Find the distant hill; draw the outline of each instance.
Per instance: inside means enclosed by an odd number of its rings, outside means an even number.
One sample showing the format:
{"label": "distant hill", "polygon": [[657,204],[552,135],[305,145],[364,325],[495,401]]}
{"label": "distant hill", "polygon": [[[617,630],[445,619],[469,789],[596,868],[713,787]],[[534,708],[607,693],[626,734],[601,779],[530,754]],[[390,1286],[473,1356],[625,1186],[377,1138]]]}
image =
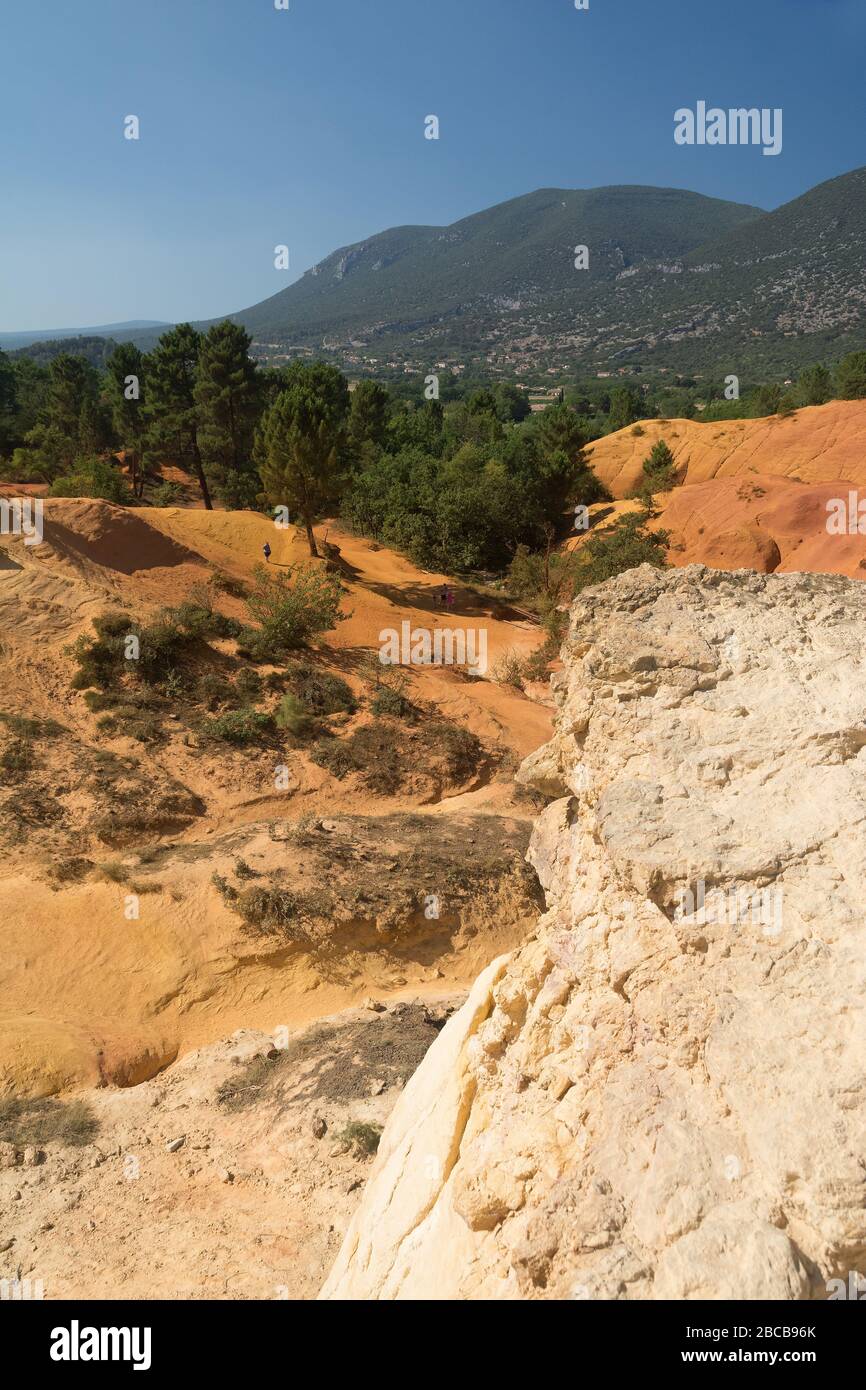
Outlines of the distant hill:
{"label": "distant hill", "polygon": [[9,352],[38,343],[76,338],[110,337],[118,341],[126,340],[146,330],[160,330],[170,326],[162,321],[150,320],[135,320],[112,324],[78,328],[72,327],[14,332],[0,332],[0,350]]}
{"label": "distant hill", "polygon": [[117,346],[117,342],[111,338],[89,335],[83,335],[52,340],[36,341],[8,353],[11,359],[26,357],[43,366],[62,354],[82,356],[92,365],[101,368]]}

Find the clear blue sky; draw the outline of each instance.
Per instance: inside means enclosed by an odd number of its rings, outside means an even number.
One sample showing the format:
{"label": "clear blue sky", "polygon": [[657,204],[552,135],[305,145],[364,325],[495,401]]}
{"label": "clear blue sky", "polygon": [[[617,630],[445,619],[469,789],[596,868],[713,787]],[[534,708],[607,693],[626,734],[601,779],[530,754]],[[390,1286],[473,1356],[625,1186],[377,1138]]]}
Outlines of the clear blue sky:
{"label": "clear blue sky", "polygon": [[[827,178],[866,163],[864,124],[866,0],[590,0],[589,12],[576,12],[573,0],[292,0],[286,13],[261,0],[3,0],[0,68],[0,330],[38,329],[126,320],[204,318],[245,307],[280,289],[331,250],[398,223],[444,223],[539,187],[637,183],[676,186],[772,208]],[[714,105],[784,108],[784,151],[777,159],[752,148],[681,148],[673,142],[673,111],[703,99]],[[423,118],[435,112],[442,120],[439,143],[423,140]],[[123,139],[122,119],[130,113],[141,117],[141,141]],[[274,270],[273,246],[291,246],[291,273]]]}

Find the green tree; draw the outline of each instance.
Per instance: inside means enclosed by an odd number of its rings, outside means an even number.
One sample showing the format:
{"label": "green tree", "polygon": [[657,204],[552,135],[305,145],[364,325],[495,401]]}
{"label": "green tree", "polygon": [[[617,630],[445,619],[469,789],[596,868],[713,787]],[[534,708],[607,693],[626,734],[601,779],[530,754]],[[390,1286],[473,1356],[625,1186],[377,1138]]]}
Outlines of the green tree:
{"label": "green tree", "polygon": [[305,526],[311,556],[319,556],[312,524],[324,507],[337,500],[341,486],[340,459],[345,443],[344,429],[329,394],[316,389],[322,379],[303,378],[296,374],[292,385],[283,391],[263,417],[257,439],[256,454],[265,495],[271,504],[299,512]]}
{"label": "green tree", "polygon": [[499,383],[494,390],[495,404],[495,411],[500,421],[504,423],[520,423],[531,415],[531,407],[528,397],[524,391],[509,383]]}
{"label": "green tree", "polygon": [[27,433],[34,428],[43,417],[48,391],[48,368],[41,367],[29,357],[15,359],[13,367],[15,382],[15,402],[17,441],[21,443]]}
{"label": "green tree", "polygon": [[390,399],[387,389],[378,383],[371,380],[360,381],[351,393],[347,432],[348,449],[353,461],[357,463],[369,455],[369,451],[383,447],[386,438],[389,418]]}
{"label": "green tree", "polygon": [[754,417],[761,417],[778,414],[782,399],[782,389],[777,383],[761,385],[750,399],[750,408]]}
{"label": "green tree", "polygon": [[669,483],[676,474],[676,465],[673,453],[664,439],[659,439],[642,465],[644,473],[651,481]]}
{"label": "green tree", "polygon": [[815,364],[803,372],[798,380],[796,390],[796,397],[799,404],[807,406],[824,404],[832,399],[833,393],[833,381],[830,371],[822,364]]}
{"label": "green tree", "polygon": [[73,451],[94,449],[107,446],[105,423],[99,405],[99,374],[83,357],[62,353],[53,359],[48,370],[48,389],[42,413],[42,423],[57,431],[67,439]]}
{"label": "green tree", "polygon": [[866,398],[866,351],[857,351],[846,356],[839,364],[836,371],[837,389],[840,398],[846,400]]}
{"label": "green tree", "polygon": [[643,397],[640,392],[629,386],[620,386],[613,390],[610,397],[609,428],[613,432],[626,427],[643,418],[647,418],[647,413]]}
{"label": "green tree", "polygon": [[250,357],[251,338],[243,327],[227,320],[216,325],[201,339],[194,394],[198,427],[197,438],[205,471],[218,495],[231,507],[251,506],[254,502],[259,487],[252,456],[255,429],[260,402],[256,363]]}
{"label": "green tree", "polygon": [[213,508],[198,441],[199,412],[195,397],[195,389],[201,336],[189,323],[179,325],[162,336],[153,352],[145,359],[144,369],[148,386],[145,416],[147,426],[146,459],[159,467],[167,457],[180,467],[196,475],[206,509]]}
{"label": "green tree", "polygon": [[0,350],[0,457],[11,450],[17,442],[17,384],[14,368],[6,355]]}
{"label": "green tree", "polygon": [[677,469],[673,454],[665,440],[659,439],[643,463],[643,479],[633,495],[638,496],[647,508],[651,507],[652,498],[655,493],[669,491],[677,484]]}
{"label": "green tree", "polygon": [[134,496],[142,497],[144,489],[144,476],[143,461],[145,430],[144,395],[143,381],[144,371],[144,358],[142,353],[132,342],[117,346],[106,362],[107,397],[111,411],[113,428],[117,442],[124,453],[129,469]]}
{"label": "green tree", "polygon": [[497,415],[497,399],[494,391],[488,388],[480,388],[471,393],[466,404],[467,412],[471,415],[481,415],[486,414]]}
{"label": "green tree", "polygon": [[559,452],[565,453],[569,458],[575,460],[580,456],[586,441],[579,421],[574,411],[565,404],[558,404],[547,408],[537,416],[536,433],[543,453],[548,454]]}
{"label": "green tree", "polygon": [[335,367],[320,361],[306,361],[298,359],[288,365],[282,372],[284,388],[290,390],[300,387],[313,394],[320,400],[322,412],[328,419],[336,435],[342,435],[346,427],[350,406],[350,394],[345,376]]}

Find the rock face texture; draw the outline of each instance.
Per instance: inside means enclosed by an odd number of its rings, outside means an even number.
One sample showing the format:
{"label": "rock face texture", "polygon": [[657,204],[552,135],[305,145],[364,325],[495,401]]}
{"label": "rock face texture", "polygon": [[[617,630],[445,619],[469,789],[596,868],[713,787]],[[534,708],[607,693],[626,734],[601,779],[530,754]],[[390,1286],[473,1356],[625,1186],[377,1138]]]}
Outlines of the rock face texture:
{"label": "rock face texture", "polygon": [[862,909],[866,848],[866,585],[829,575],[728,573],[696,566],[675,571],[635,570],[583,595],[573,608],[557,686],[558,718],[554,740],[523,764],[520,778],[556,798],[540,816],[530,850],[550,908],[529,941],[488,968],[427,1055],[391,1115],[371,1179],[322,1295],[327,1298],[590,1299],[824,1299],[827,1280],[866,1269],[866,932]]}

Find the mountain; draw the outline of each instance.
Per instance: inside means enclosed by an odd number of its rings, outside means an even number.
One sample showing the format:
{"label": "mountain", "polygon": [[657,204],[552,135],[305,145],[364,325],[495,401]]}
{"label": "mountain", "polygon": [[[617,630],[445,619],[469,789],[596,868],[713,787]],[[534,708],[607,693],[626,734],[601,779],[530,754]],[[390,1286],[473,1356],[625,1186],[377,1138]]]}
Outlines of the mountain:
{"label": "mountain", "polygon": [[0,350],[10,351],[35,344],[79,337],[109,337],[118,341],[129,338],[146,330],[159,330],[170,326],[162,320],[134,320],[111,324],[91,327],[35,330],[15,332],[0,332]]}
{"label": "mountain", "polygon": [[[866,168],[829,180],[771,213],[674,189],[614,187],[585,191],[545,189],[499,205],[446,227],[399,227],[333,253],[283,292],[232,316],[248,328],[265,357],[296,349],[331,352],[350,366],[379,366],[390,361],[420,372],[436,361],[474,363],[505,374],[613,368],[625,364],[727,374],[785,373],[864,345],[866,325]],[[589,269],[575,270],[574,247],[589,247]]]}
{"label": "mountain", "polygon": [[[446,227],[400,227],[337,251],[276,296],[231,316],[249,329],[258,344],[273,351],[289,348],[329,349],[350,360],[399,358],[422,367],[439,357],[483,358],[492,352],[517,367],[585,356],[599,337],[599,324],[618,284],[642,268],[660,274],[704,244],[762,218],[761,210],[675,189],[612,187],[593,190],[544,189],[496,206]],[[575,269],[575,246],[589,247],[590,270]]]}

